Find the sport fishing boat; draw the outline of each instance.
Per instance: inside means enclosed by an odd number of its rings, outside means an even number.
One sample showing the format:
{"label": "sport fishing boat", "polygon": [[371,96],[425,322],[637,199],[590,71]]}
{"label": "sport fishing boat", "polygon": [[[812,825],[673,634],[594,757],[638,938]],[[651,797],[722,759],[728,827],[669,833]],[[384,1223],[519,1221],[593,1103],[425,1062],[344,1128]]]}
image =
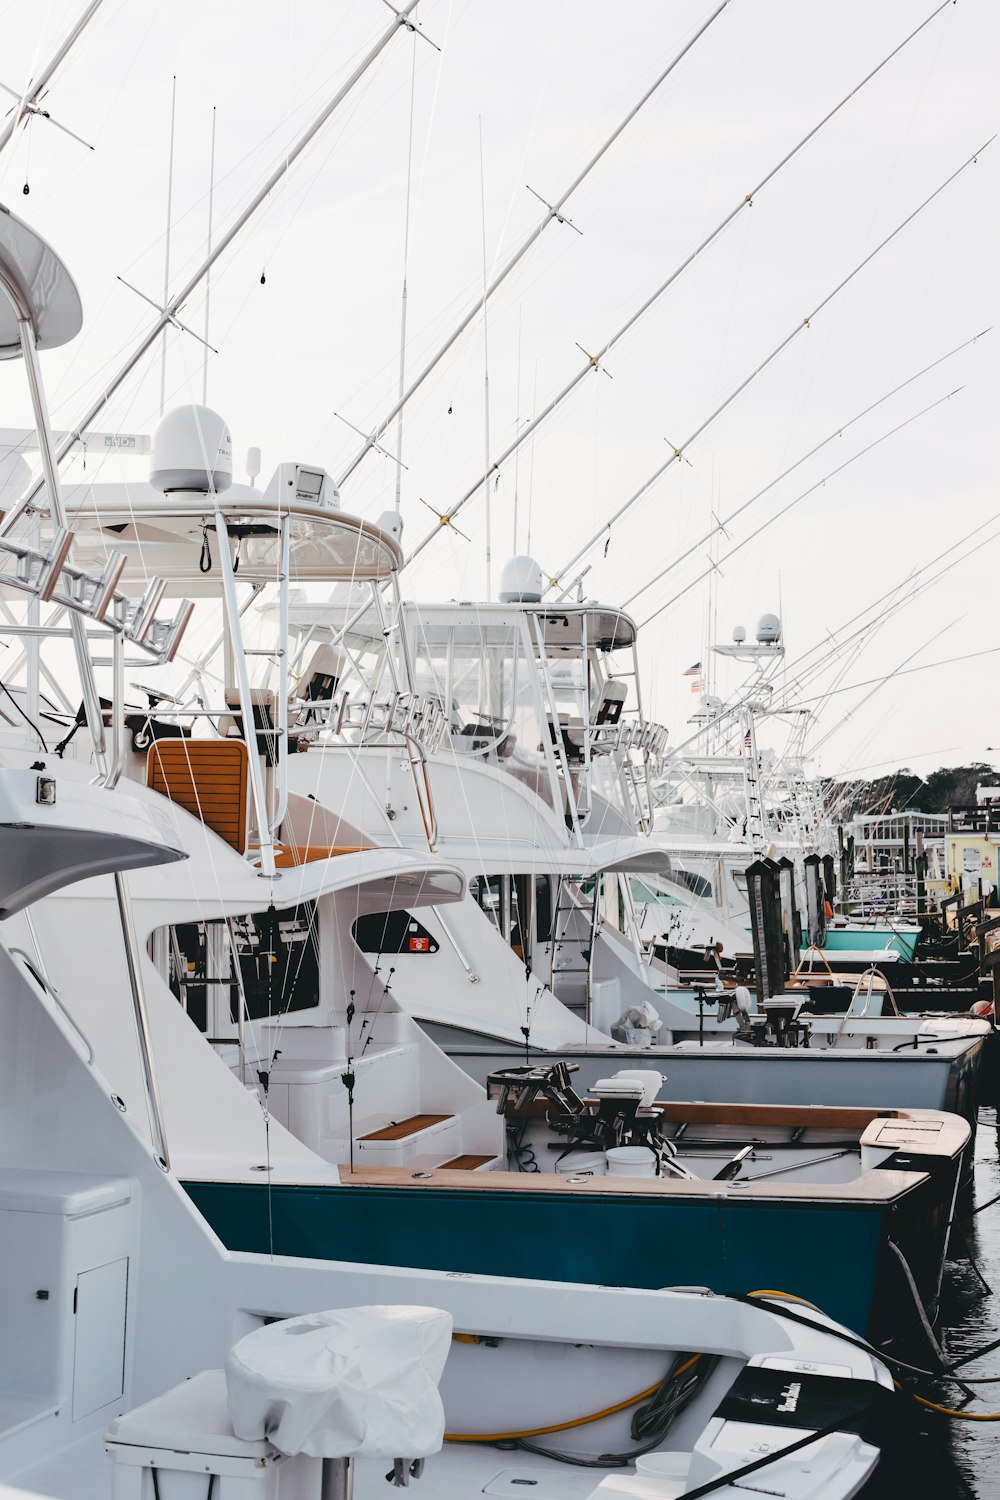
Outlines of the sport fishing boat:
{"label": "sport fishing boat", "polygon": [[[51,598],[63,603],[78,643],[77,670],[98,778],[76,757],[0,768],[0,979],[4,1044],[0,1051],[0,1241],[6,1273],[0,1288],[3,1388],[0,1394],[0,1479],[36,1493],[70,1497],[154,1493],[171,1484],[289,1496],[376,1494],[389,1474],[398,1486],[431,1472],[435,1495],[553,1484],[558,1460],[586,1466],[568,1495],[615,1495],[634,1461],[659,1479],[634,1478],[632,1493],[676,1494],[758,1473],[817,1500],[851,1497],[874,1470],[879,1449],[857,1433],[891,1386],[884,1364],[815,1311],[681,1292],[582,1287],[225,1251],[176,1179],[167,1144],[147,998],[156,971],[138,936],[130,884],[151,867],[163,874],[193,862],[173,834],[179,820],[216,839],[154,790],[115,783],[125,755],[124,701],[100,705],[85,631],[107,638],[119,679],[125,641],[162,662],[187,623],[158,622],[156,603],[122,594],[119,556],[95,576],[74,560],[35,353],[66,341],[80,325],[77,290],[54,252],[14,215],[0,215],[0,350],[25,357],[47,479],[51,522],[33,525],[30,539],[0,537],[6,594],[25,608],[8,632],[40,648],[54,639],[36,606]],[[95,965],[73,954],[65,992],[54,970],[77,934],[48,930],[43,914],[71,888],[84,893],[78,911],[117,916],[116,941],[102,943]],[[98,990],[106,1020],[98,1049],[73,1010],[82,989]],[[114,1030],[131,1063],[123,1095],[103,1066],[105,1038]],[[25,723],[37,743],[37,651],[30,650]],[[4,732],[4,761],[17,759],[17,734]],[[234,1098],[246,1090],[214,1059]],[[534,1441],[558,1428],[557,1448]],[[494,1443],[519,1445],[499,1459]]]}
{"label": "sport fishing boat", "polygon": [[[574,1198],[565,1179],[526,1193],[524,1172],[510,1174],[504,1124],[480,1087],[447,1060],[407,1014],[395,986],[403,957],[427,964],[440,954],[453,912],[469,907],[492,936],[496,930],[464,896],[468,877],[439,831],[436,855],[405,846],[374,848],[368,828],[343,815],[333,821],[328,768],[343,765],[365,788],[374,785],[374,756],[399,764],[394,745],[337,740],[329,755],[303,749],[318,730],[312,717],[334,706],[309,693],[290,706],[286,693],[250,685],[238,606],[226,614],[236,686],[195,712],[165,705],[125,718],[131,742],[115,741],[120,795],[160,800],[173,811],[175,836],[190,858],[175,872],[135,878],[132,900],[140,939],[151,955],[146,985],[151,1054],[156,1056],[163,1151],[229,1248],[259,1249],[259,1212],[264,1208],[271,1250],[310,1255],[335,1244],[341,1259],[393,1259],[391,1228],[416,1211],[411,1258],[437,1269],[493,1271],[512,1264],[509,1236],[480,1234],[485,1204],[516,1230],[533,1277],[662,1284],[677,1272],[639,1252],[649,1212],[686,1212],[684,1280],[708,1262],[728,1266],[726,1285],[776,1256],[781,1239],[768,1226],[717,1241],[692,1232],[690,1213],[724,1191],[665,1176],[654,1194],[624,1194],[610,1181]],[[365,577],[371,598],[393,574],[398,552],[391,537],[327,504],[252,495],[218,496],[225,428],[215,423],[211,469],[204,468],[206,419],[187,409],[166,419],[154,443],[154,472],[161,489],[155,511],[132,493],[127,519],[98,487],[72,512],[81,558],[90,561],[100,532],[125,554],[120,579],[130,579],[135,555],[170,587],[208,595],[220,571],[228,604],[239,585],[252,590],[278,572],[280,596],[294,580]],[[34,920],[43,947],[62,950],[51,961],[53,980],[119,1098],[129,1100],[141,1085],[130,1045],[81,976],[100,961],[117,919],[115,906],[92,885],[43,902]],[[921,1295],[934,1306],[947,1241],[926,1231],[931,1222],[947,1223],[967,1130],[942,1131],[941,1171],[875,1175],[862,1189],[878,1218],[910,1224],[901,1253],[914,1261]],[[857,1328],[885,1333],[898,1324],[899,1302],[876,1291],[886,1273],[884,1244],[842,1311]],[[815,1214],[801,1213],[802,1233],[811,1292],[837,1282],[819,1247],[836,1243]],[[454,1185],[469,1172],[477,1179],[458,1223],[431,1170],[440,1166]],[[730,1190],[736,1202],[786,1201],[783,1183],[756,1188],[749,1180]],[[809,1186],[839,1212],[853,1200],[835,1177]],[[549,1197],[563,1227],[554,1238],[528,1231]],[[590,1216],[611,1213],[622,1229],[610,1238],[594,1234]],[[84,752],[62,774],[90,775],[82,732],[69,742]],[[578,611],[570,640],[590,630],[594,611]],[[218,730],[211,738],[185,732],[185,717]],[[852,1149],[862,1176],[874,1171],[857,1140]],[[583,1265],[578,1247],[590,1240],[603,1254]],[[315,757],[314,793],[307,793],[302,770]],[[411,783],[433,797],[433,771]],[[398,705],[391,703],[381,735],[391,736]],[[280,777],[292,762],[299,776],[293,787]],[[461,948],[453,938],[447,949],[464,968]],[[514,947],[496,933],[513,968]],[[735,1246],[757,1246],[744,1263]]]}
{"label": "sport fishing boat", "polygon": [[[477,900],[392,913],[371,906],[349,941],[374,959],[367,985],[391,983],[393,997],[479,1082],[518,1056],[578,1064],[583,1089],[629,1061],[667,1073],[673,1098],[929,1108],[972,1116],[985,1021],[882,1017],[841,1025],[803,1013],[790,1025],[769,1025],[749,998],[746,1027],[703,985],[682,985],[639,943],[628,879],[666,863],[633,822],[663,732],[625,711],[624,669],[609,670],[608,658],[623,650],[635,669],[635,633],[628,618],[593,605],[548,607],[519,597],[480,607],[404,605],[398,595],[399,546],[391,533],[342,513],[323,470],[283,463],[264,490],[231,483],[231,439],[221,417],[191,406],[166,417],[153,440],[153,484],[72,489],[67,497],[79,557],[96,570],[114,548],[124,576],[162,601],[178,594],[177,621],[207,610],[209,649],[172,691],[144,683],[147,705],[131,710],[118,764],[128,785],[145,784],[193,813],[265,878],[278,878],[277,918],[267,921],[268,988],[280,972],[285,1005],[319,962],[312,929],[332,861],[372,849],[447,859],[453,885],[470,884]],[[184,920],[150,922],[161,980],[182,978],[203,915],[188,908]],[[327,605],[301,603],[290,592],[323,584],[346,594]],[[70,746],[86,746],[86,725],[70,722]],[[524,594],[524,560],[513,571],[511,593]],[[208,889],[222,850],[205,851]],[[312,650],[296,679],[284,667]],[[233,918],[260,909],[244,897]],[[111,698],[126,697],[123,670]],[[221,651],[222,682],[209,675]],[[261,952],[257,927],[244,943]]]}

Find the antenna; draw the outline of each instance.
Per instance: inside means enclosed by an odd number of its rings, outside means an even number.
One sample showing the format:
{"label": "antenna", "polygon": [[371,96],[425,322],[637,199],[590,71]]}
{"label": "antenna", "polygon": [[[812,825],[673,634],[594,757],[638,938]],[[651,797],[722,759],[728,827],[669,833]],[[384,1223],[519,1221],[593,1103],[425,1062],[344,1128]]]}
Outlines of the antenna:
{"label": "antenna", "polygon": [[[407,165],[407,176],[404,223],[403,268],[401,298],[401,318],[398,395],[401,400],[405,387],[405,359],[408,283],[408,262],[412,173],[413,136],[415,93],[416,46],[414,41],[411,63],[411,81]],[[401,509],[402,462],[403,440],[403,412],[400,404],[397,423],[395,499],[395,509],[398,516]]]}
{"label": "antenna", "polygon": [[486,535],[485,546],[485,598],[488,602],[492,598],[491,579],[491,570],[490,433],[489,366],[488,323],[487,305],[488,299],[486,232],[485,185],[482,115],[479,119],[479,147],[481,202],[481,224],[483,279],[482,314],[484,354],[484,487]]}
{"label": "antenna", "polygon": [[[206,258],[210,258],[212,245],[213,223],[216,122],[216,107],[212,106],[212,113],[208,209],[208,217],[206,251]],[[202,404],[207,407],[208,361],[210,348],[209,340],[211,268],[210,265],[205,278],[206,285],[204,333],[205,351],[203,362],[203,383]]]}
{"label": "antenna", "polygon": [[[175,136],[176,74],[172,80],[167,189],[163,298],[163,307],[167,306],[169,295],[169,283],[172,207],[172,191]],[[159,415],[163,417],[165,405],[167,346],[164,338],[161,350],[161,374]]]}

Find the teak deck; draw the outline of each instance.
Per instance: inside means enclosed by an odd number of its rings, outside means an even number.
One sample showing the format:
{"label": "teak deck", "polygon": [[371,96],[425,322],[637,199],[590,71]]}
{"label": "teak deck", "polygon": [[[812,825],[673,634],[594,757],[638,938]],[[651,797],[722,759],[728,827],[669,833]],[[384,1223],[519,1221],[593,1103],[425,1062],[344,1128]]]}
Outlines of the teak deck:
{"label": "teak deck", "polygon": [[358,1138],[363,1141],[393,1141],[404,1140],[432,1126],[454,1118],[453,1114],[432,1114],[428,1113],[415,1115],[381,1128]]}

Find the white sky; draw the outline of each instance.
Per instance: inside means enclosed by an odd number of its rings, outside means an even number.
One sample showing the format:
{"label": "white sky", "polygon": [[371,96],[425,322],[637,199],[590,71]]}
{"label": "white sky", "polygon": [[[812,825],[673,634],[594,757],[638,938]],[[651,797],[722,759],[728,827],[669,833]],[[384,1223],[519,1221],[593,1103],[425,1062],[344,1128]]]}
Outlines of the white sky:
{"label": "white sky", "polygon": [[[488,266],[499,265],[543,212],[524,184],[552,200],[714,6],[710,1],[423,0],[419,19],[444,52],[399,35],[212,275],[208,401],[230,421],[239,462],[250,444],[262,447],[264,479],[280,460],[318,462],[337,475],[358,444],[333,411],[368,429],[391,407],[397,384],[410,85],[415,64],[407,367],[415,373],[482,288],[482,187]],[[611,379],[592,374],[504,470],[493,495],[493,584],[509,554],[528,545],[547,571],[559,568],[684,438],[866,254],[994,132],[1000,70],[1000,9],[993,0],[957,0],[810,143],[607,358]],[[79,281],[87,319],[80,339],[43,361],[56,426],[74,423],[152,316],[117,275],[156,297],[162,292],[171,77],[178,76],[171,291],[199,259],[205,245],[211,108],[217,106],[215,225],[219,234],[390,18],[379,1],[107,0],[45,99],[54,116],[97,146],[93,154],[41,121],[0,157],[0,199],[49,237]],[[553,224],[489,307],[488,334],[492,453],[571,377],[588,349],[599,346],[767,171],[935,6],[924,0],[733,0],[565,209],[584,234]],[[722,554],[847,457],[959,385],[965,389],[845,471],[723,565],[713,599],[700,582],[642,632],[646,708],[682,740],[692,701],[683,669],[706,657],[710,607],[720,635],[780,608],[791,661],[996,511],[999,329],[885,403],[750,508],[716,544]],[[850,284],[666,475],[591,554],[586,592],[617,604],[797,458],[894,386],[995,321],[1000,142],[996,143]],[[912,765],[923,774],[1000,744],[995,692],[999,653],[897,680],[848,713],[871,689],[832,698],[812,735],[824,772]],[[418,496],[445,510],[483,474],[485,449],[483,327],[477,322],[406,410],[402,507],[410,547],[434,521]],[[995,646],[1000,539],[983,545],[876,635],[843,682],[879,678],[915,652],[912,666]],[[457,521],[472,543],[447,533],[404,576],[406,596],[478,598],[485,588],[484,504],[480,494]],[[2,7],[2,82],[19,88],[70,26],[84,0],[16,0]],[[159,414],[160,354],[126,384],[101,426],[151,432]],[[372,454],[344,487],[344,508],[372,517],[393,505],[396,465]],[[202,399],[201,345],[175,333],[167,341],[167,405]],[[707,568],[705,544],[628,608],[640,622]],[[29,420],[20,372],[0,368],[4,425]],[[90,460],[87,476],[112,479],[138,472]],[[197,292],[182,317],[202,331],[204,294]],[[722,663],[716,691],[737,680]],[[801,691],[814,698],[833,669]]]}

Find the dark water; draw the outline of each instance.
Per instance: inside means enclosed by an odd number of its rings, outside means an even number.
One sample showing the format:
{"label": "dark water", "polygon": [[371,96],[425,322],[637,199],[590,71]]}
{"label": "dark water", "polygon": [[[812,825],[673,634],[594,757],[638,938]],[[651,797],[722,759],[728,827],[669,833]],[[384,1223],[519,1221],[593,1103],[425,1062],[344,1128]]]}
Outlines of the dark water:
{"label": "dark water", "polygon": [[[1000,1500],[1000,1423],[966,1421],[937,1415],[908,1402],[903,1411],[891,1452],[886,1452],[875,1482],[865,1491],[865,1500],[924,1500]],[[982,1108],[977,1133],[974,1195],[963,1201],[957,1224],[967,1247],[993,1291],[986,1293],[956,1236],[952,1243],[952,1258],[947,1266],[937,1334],[950,1358],[959,1358],[1000,1338],[1000,1202],[974,1215],[969,1211],[1000,1193],[1000,1121],[997,1110]],[[1000,1412],[1000,1348],[962,1368],[965,1381],[975,1389],[975,1376],[991,1377],[998,1383],[981,1385],[978,1398],[967,1405],[970,1412]],[[963,1394],[952,1383],[943,1383],[926,1393],[943,1405],[960,1406]],[[933,1362],[928,1348],[907,1351],[914,1363],[928,1365]]]}

